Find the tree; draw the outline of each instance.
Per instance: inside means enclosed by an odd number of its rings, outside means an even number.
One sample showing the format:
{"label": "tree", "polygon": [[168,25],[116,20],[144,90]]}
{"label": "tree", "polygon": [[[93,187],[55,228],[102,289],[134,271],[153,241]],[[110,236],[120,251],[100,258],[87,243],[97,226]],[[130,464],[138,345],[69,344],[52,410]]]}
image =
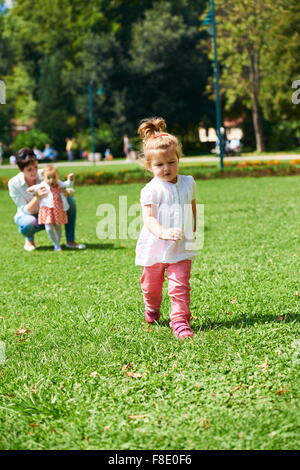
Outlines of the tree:
{"label": "tree", "polygon": [[67,89],[63,86],[62,79],[62,65],[63,59],[60,51],[48,58],[45,57],[41,64],[41,74],[37,91],[38,102],[37,111],[37,127],[47,134],[51,136],[54,144],[59,149],[64,148],[65,138],[71,133],[70,125],[68,121],[70,105],[69,102],[70,100]]}
{"label": "tree", "polygon": [[[239,104],[251,110],[257,150],[264,150],[265,144],[263,125],[263,118],[269,119],[275,116],[273,112],[277,110],[277,120],[282,109],[290,107],[291,92],[287,90],[291,85],[291,78],[297,68],[299,72],[299,65],[295,59],[300,46],[299,39],[299,10],[297,1],[279,0],[275,2],[268,0],[217,0],[218,42],[218,49],[221,68],[221,90],[226,100],[226,109],[230,109]],[[279,68],[283,73],[277,73]],[[289,70],[286,74],[287,63]]]}
{"label": "tree", "polygon": [[209,106],[203,95],[208,75],[209,63],[207,57],[203,54],[198,46],[201,36],[195,25],[186,23],[183,17],[179,13],[175,14],[173,10],[173,2],[163,2],[146,11],[144,19],[133,25],[129,70],[131,74],[130,113],[130,120],[138,120],[149,115],[164,115],[171,128],[181,134],[185,134],[192,126],[197,136],[197,128],[204,109]]}

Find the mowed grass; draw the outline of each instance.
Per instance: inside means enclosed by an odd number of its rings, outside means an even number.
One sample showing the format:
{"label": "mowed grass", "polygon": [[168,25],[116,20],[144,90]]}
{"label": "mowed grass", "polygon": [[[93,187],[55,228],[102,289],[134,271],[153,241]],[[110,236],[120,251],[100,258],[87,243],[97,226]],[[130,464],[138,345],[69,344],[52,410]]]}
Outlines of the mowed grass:
{"label": "mowed grass", "polygon": [[[198,182],[198,202],[205,204],[205,245],[193,265],[191,305],[195,338],[184,341],[177,340],[168,326],[169,302],[165,289],[161,323],[150,327],[143,321],[143,304],[139,284],[140,268],[134,266],[135,240],[98,240],[95,227],[101,218],[95,214],[100,203],[118,204],[119,196],[128,196],[128,205],[138,202],[141,184],[76,188],[78,212],[77,239],[88,244],[88,250],[54,253],[44,231],[36,236],[39,249],[32,253],[23,252],[23,238],[19,235],[13,222],[14,206],[5,191],[0,192],[1,239],[0,250],[1,261],[0,336],[6,347],[6,362],[0,366],[0,449],[299,449],[300,420],[299,403],[300,341],[299,283],[300,255],[299,216],[299,177],[230,179]],[[31,331],[20,336],[15,333],[22,328]]]}

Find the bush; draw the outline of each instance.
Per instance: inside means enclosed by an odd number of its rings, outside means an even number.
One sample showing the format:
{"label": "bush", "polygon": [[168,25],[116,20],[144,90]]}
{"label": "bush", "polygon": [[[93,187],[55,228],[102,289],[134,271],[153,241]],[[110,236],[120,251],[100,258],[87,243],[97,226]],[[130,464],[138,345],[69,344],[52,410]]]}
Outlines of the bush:
{"label": "bush", "polygon": [[46,144],[53,144],[50,138],[47,134],[43,132],[38,129],[31,129],[33,130],[26,131],[18,134],[15,139],[13,143],[13,147],[15,151],[17,151],[22,148],[27,147],[31,148],[36,147],[42,150]]}
{"label": "bush", "polygon": [[290,149],[294,149],[299,147],[300,141],[300,126],[299,121],[294,120],[292,121],[284,121],[272,124],[267,141],[267,145],[270,150],[278,150],[278,151]]}

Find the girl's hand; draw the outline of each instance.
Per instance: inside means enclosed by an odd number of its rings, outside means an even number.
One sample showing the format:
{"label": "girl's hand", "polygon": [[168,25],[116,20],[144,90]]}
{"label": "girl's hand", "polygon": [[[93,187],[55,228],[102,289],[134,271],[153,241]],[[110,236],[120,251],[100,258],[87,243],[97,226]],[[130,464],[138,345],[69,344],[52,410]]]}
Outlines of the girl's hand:
{"label": "girl's hand", "polygon": [[72,196],[74,195],[74,191],[73,188],[62,188],[61,187],[60,192],[63,194],[67,197]]}
{"label": "girl's hand", "polygon": [[163,229],[159,238],[161,239],[177,241],[181,239],[182,239],[183,233],[183,231],[179,229],[175,228],[170,228],[168,229]]}
{"label": "girl's hand", "polygon": [[39,199],[43,198],[43,197],[47,196],[48,192],[47,188],[44,186],[39,187],[41,188],[36,189],[32,187],[29,187],[26,192],[33,193],[35,194],[33,195]]}
{"label": "girl's hand", "polygon": [[47,188],[43,186],[41,187],[36,191],[35,191],[34,195],[39,199],[41,199],[47,196],[48,192]]}

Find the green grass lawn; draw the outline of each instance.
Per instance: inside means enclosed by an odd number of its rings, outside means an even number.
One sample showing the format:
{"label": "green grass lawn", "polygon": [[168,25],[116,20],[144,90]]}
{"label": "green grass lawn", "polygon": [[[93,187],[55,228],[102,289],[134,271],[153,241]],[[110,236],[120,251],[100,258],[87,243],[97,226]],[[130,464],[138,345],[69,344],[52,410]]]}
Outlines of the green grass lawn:
{"label": "green grass lawn", "polygon": [[[135,240],[98,240],[96,234],[96,207],[103,202],[117,204],[119,195],[128,195],[128,204],[138,202],[141,184],[110,186],[79,187],[75,190],[78,209],[77,239],[88,244],[86,251],[54,253],[44,232],[37,234],[36,239],[39,249],[32,253],[23,252],[23,238],[19,235],[13,222],[14,207],[5,190],[0,192],[1,244],[0,338],[6,345],[6,362],[0,366],[0,449],[299,449],[300,422],[299,399],[300,344],[295,342],[299,337],[300,301],[299,177],[215,180],[198,182],[198,202],[205,203],[205,244],[193,266],[191,306],[193,316],[192,327],[196,335],[192,340],[180,341],[174,337],[168,325],[169,301],[165,294],[160,323],[150,327],[143,321],[143,305],[139,284],[140,268],[134,266]],[[31,331],[21,336],[15,334],[21,328]],[[132,378],[127,372],[139,374]]]}

